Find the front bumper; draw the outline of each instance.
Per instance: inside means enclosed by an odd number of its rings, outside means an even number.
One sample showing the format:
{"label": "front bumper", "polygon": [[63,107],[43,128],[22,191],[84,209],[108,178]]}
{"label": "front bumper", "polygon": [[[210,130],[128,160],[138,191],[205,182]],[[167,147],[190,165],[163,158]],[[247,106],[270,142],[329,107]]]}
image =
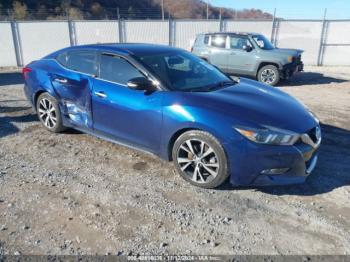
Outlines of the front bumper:
{"label": "front bumper", "polygon": [[[227,145],[225,147],[229,160],[230,180],[231,184],[242,186],[259,186],[278,185],[299,184],[304,182],[314,169],[316,165],[318,157],[318,149],[303,143],[299,143],[293,146],[277,146],[257,144],[247,140],[248,139],[242,139],[239,146]],[[276,175],[264,174],[263,171],[270,169],[288,169],[284,173]]]}
{"label": "front bumper", "polygon": [[281,77],[284,79],[288,79],[294,75],[296,73],[304,70],[304,65],[302,61],[301,60],[297,62],[293,62],[289,64],[284,65],[280,71]]}

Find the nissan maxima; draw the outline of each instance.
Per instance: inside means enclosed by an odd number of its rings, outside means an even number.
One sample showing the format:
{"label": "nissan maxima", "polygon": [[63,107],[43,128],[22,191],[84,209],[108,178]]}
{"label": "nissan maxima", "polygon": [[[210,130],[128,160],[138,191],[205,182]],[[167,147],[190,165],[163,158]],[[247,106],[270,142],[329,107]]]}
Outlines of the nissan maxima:
{"label": "nissan maxima", "polygon": [[70,47],[53,53],[39,60],[32,62],[23,68],[25,94],[34,107],[43,126],[51,132],[61,132],[67,128],[71,128],[127,146],[152,153],[173,162],[178,173],[187,181],[196,186],[207,188],[216,188],[228,179],[234,185],[250,186],[294,184],[304,182],[317,163],[317,153],[321,140],[321,133],[319,121],[305,106],[289,95],[277,89],[255,81],[242,78],[231,78],[209,63],[184,50],[166,46],[146,44],[97,44]]}

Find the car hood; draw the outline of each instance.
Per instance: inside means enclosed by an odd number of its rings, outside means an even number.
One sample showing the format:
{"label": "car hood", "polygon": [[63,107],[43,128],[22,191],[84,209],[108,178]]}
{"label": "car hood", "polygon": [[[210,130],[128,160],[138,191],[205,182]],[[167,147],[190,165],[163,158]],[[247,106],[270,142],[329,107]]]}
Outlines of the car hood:
{"label": "car hood", "polygon": [[284,54],[290,56],[294,56],[294,57],[299,55],[305,51],[298,49],[297,49],[277,48],[273,48],[275,49],[269,50],[270,51],[277,54]]}
{"label": "car hood", "polygon": [[262,84],[252,80],[242,78],[238,84],[212,92],[190,93],[186,95],[193,96],[187,101],[192,101],[192,103],[196,103],[198,107],[205,107],[211,110],[232,118],[233,124],[242,125],[247,125],[251,127],[257,127],[270,126],[288,130],[299,133],[303,133],[308,131],[314,127],[317,123],[315,119],[305,107],[305,106],[289,95],[279,89]]}

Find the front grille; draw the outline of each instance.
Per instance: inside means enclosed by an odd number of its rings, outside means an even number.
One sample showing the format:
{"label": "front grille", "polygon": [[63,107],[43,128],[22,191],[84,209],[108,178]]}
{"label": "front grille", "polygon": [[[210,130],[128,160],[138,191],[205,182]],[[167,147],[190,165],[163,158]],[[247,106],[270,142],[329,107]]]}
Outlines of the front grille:
{"label": "front grille", "polygon": [[293,57],[293,58],[292,62],[297,65],[301,64],[301,55],[300,55],[296,57]]}
{"label": "front grille", "polygon": [[301,56],[300,54],[297,58],[297,62],[296,60],[297,64],[299,64],[301,63]]}

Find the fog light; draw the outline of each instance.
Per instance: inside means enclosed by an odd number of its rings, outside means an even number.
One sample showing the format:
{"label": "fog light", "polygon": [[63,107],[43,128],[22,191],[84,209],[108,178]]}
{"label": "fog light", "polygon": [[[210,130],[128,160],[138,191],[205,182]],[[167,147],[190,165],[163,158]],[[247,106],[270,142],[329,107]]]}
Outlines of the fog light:
{"label": "fog light", "polygon": [[270,175],[279,175],[287,172],[290,168],[278,168],[274,169],[266,169],[261,172],[261,174]]}

